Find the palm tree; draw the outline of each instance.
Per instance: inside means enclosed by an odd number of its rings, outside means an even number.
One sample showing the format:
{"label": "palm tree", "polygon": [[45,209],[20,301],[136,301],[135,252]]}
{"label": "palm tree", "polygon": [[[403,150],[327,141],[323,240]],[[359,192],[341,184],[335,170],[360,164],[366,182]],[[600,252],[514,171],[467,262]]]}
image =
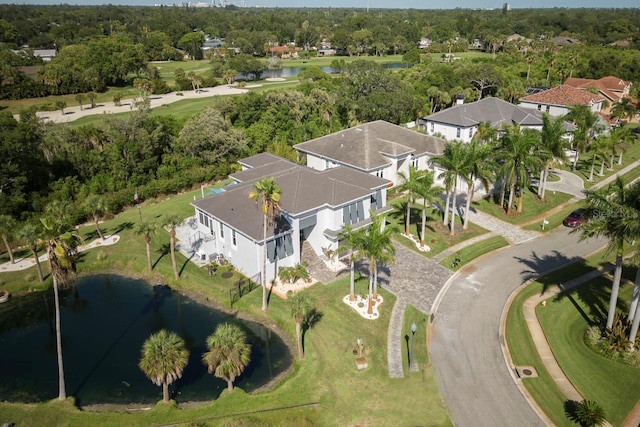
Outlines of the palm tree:
{"label": "palm tree", "polygon": [[[593,177],[595,166],[595,164],[599,158],[602,160],[602,165],[604,164],[604,159],[605,153],[609,138],[605,135],[599,135],[597,139],[592,140],[590,145],[589,145],[588,149],[592,154],[592,162],[589,176],[588,181],[593,181]],[[601,171],[599,175],[602,176],[603,172]],[[601,169],[604,167],[602,166]]]}
{"label": "palm tree", "polygon": [[419,180],[418,181],[418,185],[416,189],[416,194],[418,199],[422,200],[422,218],[420,238],[420,246],[424,247],[425,243],[426,221],[426,211],[428,206],[436,205],[440,206],[442,205],[442,201],[440,197],[443,191],[442,187],[436,186],[434,188],[434,175],[429,171],[424,171]]}
{"label": "palm tree", "polygon": [[575,418],[577,422],[586,427],[598,427],[606,424],[606,416],[604,410],[601,405],[594,401],[584,400],[578,403],[575,409]]}
{"label": "palm tree", "polygon": [[14,255],[10,243],[11,234],[12,234],[16,226],[16,221],[12,216],[8,215],[0,215],[0,233],[2,237],[3,241],[12,264],[15,263]]}
{"label": "palm tree", "polygon": [[98,234],[103,241],[105,238],[99,226],[99,220],[104,214],[108,212],[108,205],[105,197],[98,195],[89,195],[85,200],[83,204],[84,209],[87,213],[91,215],[95,225]]}
{"label": "palm tree", "polygon": [[575,156],[573,166],[574,171],[576,168],[580,152],[584,150],[589,144],[590,139],[594,137],[597,130],[595,127],[596,123],[596,117],[587,105],[576,105],[571,107],[568,114],[563,117],[567,120],[572,121],[578,128],[574,135],[572,143],[575,152]]}
{"label": "palm tree", "polygon": [[465,172],[466,163],[462,143],[457,141],[447,145],[443,154],[432,157],[432,162],[446,170],[439,175],[439,178],[444,178],[448,190],[447,201],[445,205],[445,222],[446,216],[449,210],[449,200],[451,200],[451,210],[450,233],[451,236],[455,235],[455,224],[456,204],[458,177],[462,176]]}
{"label": "palm tree", "polygon": [[292,317],[294,317],[296,324],[296,339],[298,350],[298,354],[299,360],[303,360],[304,356],[302,337],[302,324],[305,318],[314,308],[314,301],[304,292],[298,292],[287,298],[290,308]]}
{"label": "palm tree", "polygon": [[496,154],[497,159],[501,162],[501,166],[499,170],[499,174],[509,187],[509,197],[507,207],[507,215],[510,215],[517,189],[519,198],[517,209],[518,214],[522,212],[522,201],[524,189],[528,187],[530,180],[529,171],[541,169],[542,163],[540,154],[543,150],[539,147],[540,133],[531,129],[527,129],[521,130],[520,125],[514,125],[505,128],[505,132],[500,149]]}
{"label": "palm tree", "polygon": [[67,221],[68,217],[65,204],[60,202],[52,202],[45,209],[45,216],[40,219],[44,228],[45,242],[48,259],[48,263],[53,282],[55,311],[56,343],[59,383],[59,400],[66,400],[66,392],[62,348],[61,326],[59,292],[59,286],[65,286],[76,274],[75,259],[77,244],[81,240],[78,235],[70,231],[71,227]]}
{"label": "palm tree", "polygon": [[152,264],[151,247],[151,243],[152,237],[157,231],[157,224],[152,222],[140,222],[135,225],[134,232],[138,235],[143,236],[146,246],[147,259],[148,267],[148,271],[151,272],[153,268]]}
{"label": "palm tree", "polygon": [[567,160],[565,149],[566,149],[566,142],[563,138],[564,133],[563,120],[560,118],[552,119],[547,113],[543,113],[543,125],[541,133],[541,144],[545,148],[549,155],[545,160],[545,164],[541,174],[538,189],[538,196],[544,201],[545,195],[546,185],[550,169],[553,163],[565,163]]}
{"label": "palm tree", "polygon": [[462,178],[468,185],[467,191],[465,212],[463,224],[463,229],[466,230],[468,226],[470,207],[475,191],[475,185],[476,181],[480,181],[486,191],[489,192],[490,181],[494,175],[494,163],[489,160],[493,154],[490,145],[480,145],[473,141],[463,146],[463,156],[466,164],[463,170]]}
{"label": "palm tree", "polygon": [[169,214],[164,216],[162,220],[162,225],[169,230],[170,238],[170,251],[171,259],[174,275],[175,280],[179,280],[179,273],[177,268],[177,264],[175,254],[176,232],[176,227],[180,225],[183,221],[182,217],[178,214]]}
{"label": "palm tree", "polygon": [[615,150],[619,153],[618,161],[618,165],[622,165],[622,160],[623,154],[636,139],[634,134],[628,126],[624,126],[616,128],[612,131],[610,136],[614,142],[614,146]]}
{"label": "palm tree", "polygon": [[611,111],[611,116],[616,117],[623,121],[626,119],[632,120],[634,116],[637,112],[636,108],[632,101],[629,97],[625,97],[620,100],[614,102]]}
{"label": "palm tree", "polygon": [[264,178],[254,183],[254,191],[249,192],[249,198],[256,201],[260,206],[263,216],[263,265],[261,277],[263,290],[262,307],[263,311],[267,310],[267,276],[267,228],[275,223],[276,219],[280,217],[280,207],[279,203],[281,198],[281,193],[280,188],[275,182],[273,178]]}
{"label": "palm tree", "polygon": [[406,192],[406,199],[405,230],[405,235],[410,236],[410,218],[411,206],[416,202],[416,189],[420,184],[417,182],[420,177],[419,171],[414,167],[410,166],[408,175],[398,171],[398,175],[402,178],[403,182],[399,187],[400,190]]}
{"label": "palm tree", "polygon": [[349,250],[349,255],[348,255],[350,267],[350,300],[352,301],[356,299],[355,292],[355,253],[362,247],[362,243],[364,239],[364,234],[363,229],[355,231],[349,224],[345,224],[339,234],[338,237],[340,243],[337,252],[341,252],[345,250]]}
{"label": "palm tree", "polygon": [[593,190],[586,190],[586,204],[584,214],[587,220],[571,232],[581,232],[580,241],[593,237],[605,237],[609,241],[604,255],[606,256],[615,251],[616,256],[614,276],[612,286],[606,328],[611,329],[616,311],[617,300],[622,273],[623,265],[624,244],[626,239],[640,236],[639,230],[640,226],[636,216],[628,214],[628,207],[631,202],[623,180],[619,176],[607,189]]}
{"label": "palm tree", "polygon": [[202,361],[208,368],[208,373],[213,373],[217,377],[226,380],[229,391],[233,391],[233,383],[236,377],[240,375],[248,365],[250,363],[251,347],[246,341],[246,335],[240,327],[233,324],[225,323],[218,326],[213,334],[207,338],[206,344],[209,351],[202,355]]}
{"label": "palm tree", "polygon": [[35,225],[31,223],[26,223],[22,228],[18,229],[16,233],[16,237],[28,246],[32,253],[34,257],[40,282],[44,282],[44,277],[38,255],[38,248],[40,244],[41,240],[41,234],[38,229]]}
{"label": "palm tree", "polygon": [[368,294],[369,304],[368,313],[372,313],[372,300],[378,296],[377,291],[377,272],[379,264],[394,263],[395,247],[391,238],[392,234],[396,229],[392,226],[385,226],[385,220],[383,216],[377,216],[373,210],[371,212],[371,223],[366,230],[365,238],[362,243],[361,252],[362,257],[367,259],[369,264],[369,296]]}
{"label": "palm tree", "polygon": [[149,337],[143,344],[141,357],[138,366],[153,383],[162,387],[163,393],[163,402],[167,403],[170,401],[169,390],[169,385],[181,377],[182,373],[188,362],[189,356],[189,352],[186,348],[184,340],[174,333],[163,329]]}
{"label": "palm tree", "polygon": [[476,132],[473,136],[472,141],[477,141],[482,144],[485,144],[492,141],[496,138],[497,134],[497,129],[492,125],[491,121],[485,121],[478,124]]}

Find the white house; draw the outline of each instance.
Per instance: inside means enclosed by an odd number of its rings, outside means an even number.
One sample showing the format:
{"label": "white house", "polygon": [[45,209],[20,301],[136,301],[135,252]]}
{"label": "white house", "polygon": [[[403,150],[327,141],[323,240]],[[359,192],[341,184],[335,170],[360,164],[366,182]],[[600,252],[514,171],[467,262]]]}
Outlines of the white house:
{"label": "white house", "polygon": [[[189,243],[204,257],[213,258],[214,254],[221,254],[238,270],[259,284],[263,262],[263,250],[267,250],[268,262],[266,276],[267,280],[274,280],[280,267],[293,266],[301,262],[302,243],[307,241],[318,256],[324,247],[335,249],[338,245],[338,235],[345,223],[351,225],[356,229],[369,224],[371,209],[381,214],[387,212],[386,201],[386,190],[391,181],[346,167],[337,167],[320,171],[296,164],[269,153],[263,153],[240,160],[243,170],[230,176],[236,183],[224,191],[191,203],[195,210],[194,230]],[[266,243],[263,237],[263,215],[255,201],[249,199],[249,194],[254,188],[254,183],[263,178],[272,178],[281,189],[281,218],[268,228]]]}
{"label": "white house", "polygon": [[477,101],[468,103],[461,103],[435,113],[421,119],[420,123],[428,135],[438,135],[449,141],[457,140],[464,142],[470,142],[477,131],[478,127],[481,123],[489,122],[495,128],[499,130],[505,125],[517,124],[524,128],[542,129],[542,113],[522,108],[495,97],[487,97]]}
{"label": "white house", "polygon": [[399,174],[408,175],[410,165],[419,170],[431,170],[430,158],[442,154],[447,141],[380,120],[377,120],[295,145],[295,149],[306,155],[306,164],[311,168],[322,171],[337,167],[342,166],[390,180],[394,186],[401,183],[402,179]]}

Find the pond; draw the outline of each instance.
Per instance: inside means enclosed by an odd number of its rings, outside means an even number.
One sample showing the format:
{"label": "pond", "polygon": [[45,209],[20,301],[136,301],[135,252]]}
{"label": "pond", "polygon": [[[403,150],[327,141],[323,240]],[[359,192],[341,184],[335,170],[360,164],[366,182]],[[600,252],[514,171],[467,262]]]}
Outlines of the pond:
{"label": "pond", "polygon": [[[275,70],[266,70],[261,74],[261,79],[272,78],[279,78],[296,77],[298,74],[306,69],[305,67],[285,67]],[[381,65],[385,69],[390,69],[405,68],[409,67],[409,64],[403,63],[390,63]],[[333,68],[326,66],[320,68],[320,70],[326,73],[331,74],[335,72]],[[247,76],[243,74],[239,74],[236,78],[236,80],[245,80],[253,78],[253,75]]]}
{"label": "pond", "polygon": [[[154,385],[138,367],[143,342],[153,333],[161,329],[173,331],[184,339],[190,352],[189,362],[183,373],[183,377],[169,388],[177,402],[214,400],[226,387],[226,382],[208,373],[200,357],[206,351],[205,341],[218,324],[229,321],[243,326],[252,347],[251,364],[234,384],[249,392],[264,385],[289,367],[292,359],[288,348],[277,335],[261,325],[236,319],[198,303],[165,286],[152,286],[141,280],[112,275],[100,275],[80,279],[74,288],[66,290],[61,296],[61,316],[63,339],[63,353],[67,394],[75,397],[78,405],[82,406],[101,403],[130,404],[154,404],[162,398],[161,387]],[[0,400],[27,402],[45,401],[57,397],[58,388],[53,301],[53,293],[49,291],[29,294],[0,305]]]}

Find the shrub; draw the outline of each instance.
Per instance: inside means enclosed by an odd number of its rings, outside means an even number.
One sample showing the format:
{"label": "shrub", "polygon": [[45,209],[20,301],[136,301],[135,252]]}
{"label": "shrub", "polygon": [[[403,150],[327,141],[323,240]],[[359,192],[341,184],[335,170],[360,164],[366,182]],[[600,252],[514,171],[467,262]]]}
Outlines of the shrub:
{"label": "shrub", "polygon": [[601,405],[594,401],[584,400],[576,405],[575,414],[576,421],[585,426],[602,426],[606,422],[604,410]]}

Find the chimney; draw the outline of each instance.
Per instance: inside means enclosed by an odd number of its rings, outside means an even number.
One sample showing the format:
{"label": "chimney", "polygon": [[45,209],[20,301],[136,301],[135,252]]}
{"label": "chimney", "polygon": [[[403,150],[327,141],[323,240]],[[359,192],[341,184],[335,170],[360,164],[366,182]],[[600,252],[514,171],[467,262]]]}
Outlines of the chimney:
{"label": "chimney", "polygon": [[456,100],[455,105],[463,105],[464,103],[464,94],[459,94],[457,95],[456,96]]}

